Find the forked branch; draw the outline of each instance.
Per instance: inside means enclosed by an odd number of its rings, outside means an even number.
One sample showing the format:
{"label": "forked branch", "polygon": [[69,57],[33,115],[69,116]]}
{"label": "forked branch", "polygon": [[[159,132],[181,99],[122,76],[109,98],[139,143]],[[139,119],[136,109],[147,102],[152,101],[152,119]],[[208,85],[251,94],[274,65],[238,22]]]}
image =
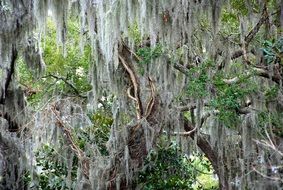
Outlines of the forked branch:
{"label": "forked branch", "polygon": [[133,91],[133,95],[130,94],[130,90],[132,89],[128,89],[128,96],[135,101],[136,109],[136,116],[139,121],[142,118],[143,114],[143,110],[142,103],[140,99],[140,93],[139,95],[140,89],[137,77],[134,71],[133,70],[125,60],[122,55],[119,55],[119,59],[125,69],[128,73],[129,74],[132,85]]}
{"label": "forked branch", "polygon": [[[149,84],[150,90],[150,97],[147,102],[145,110],[145,114],[143,110],[143,105],[140,96],[140,88],[139,79],[132,65],[125,60],[128,60],[124,56],[125,53],[120,53],[119,56],[119,60],[122,65],[129,75],[130,81],[131,79],[132,86],[127,89],[127,96],[135,102],[136,110],[136,114],[137,120],[141,120],[143,118],[148,118],[151,114],[153,110],[153,108],[156,102],[156,88],[154,84],[152,77],[148,77]],[[127,53],[132,55],[133,53],[124,43],[123,45],[124,51],[125,49]],[[136,55],[134,55],[135,59],[137,60],[141,59]]]}

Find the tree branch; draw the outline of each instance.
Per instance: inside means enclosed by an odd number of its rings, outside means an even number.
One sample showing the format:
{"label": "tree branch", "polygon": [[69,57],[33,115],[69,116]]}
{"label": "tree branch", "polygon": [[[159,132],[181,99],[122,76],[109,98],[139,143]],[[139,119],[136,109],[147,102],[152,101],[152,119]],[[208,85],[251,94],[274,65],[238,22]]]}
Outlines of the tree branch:
{"label": "tree branch", "polygon": [[189,69],[185,67],[185,66],[178,63],[174,63],[174,68],[178,70],[182,73],[188,76],[188,73]]}
{"label": "tree branch", "polygon": [[51,107],[51,110],[54,114],[56,118],[57,122],[56,121],[56,126],[60,128],[63,132],[66,140],[68,142],[71,149],[75,154],[81,162],[82,163],[82,167],[83,173],[88,180],[89,178],[89,158],[87,158],[84,154],[84,153],[75,143],[72,137],[70,129],[69,129],[66,127],[65,127],[64,123],[61,118],[60,116],[60,112],[57,110],[55,105]]}
{"label": "tree branch", "polygon": [[131,82],[132,82],[134,94],[132,97],[132,95],[128,96],[135,101],[136,107],[136,115],[138,120],[140,120],[142,118],[143,114],[143,109],[142,104],[140,98],[140,93],[139,95],[140,89],[137,77],[134,71],[128,64],[122,56],[123,55],[119,55],[119,59],[122,64],[122,65],[128,73],[130,77]]}
{"label": "tree branch", "polygon": [[4,85],[4,90],[2,86],[1,92],[0,103],[1,104],[5,105],[5,94],[7,94],[7,91],[9,86],[12,81],[12,77],[14,73],[15,69],[15,66],[18,55],[18,53],[15,45],[13,43],[12,48],[11,60],[9,68],[6,69],[7,77],[6,75],[5,81],[3,87]]}
{"label": "tree branch", "polygon": [[261,26],[265,23],[268,18],[267,6],[265,2],[263,9],[261,17],[258,22],[248,34],[244,37],[245,45],[247,48],[249,44],[258,32]]}
{"label": "tree branch", "polygon": [[87,98],[87,96],[80,94],[79,90],[75,87],[75,85],[68,81],[67,78],[62,77],[51,74],[49,74],[41,78],[45,78],[50,77],[54,78],[58,80],[61,80],[70,87],[74,91],[76,95],[82,98]]}
{"label": "tree branch", "polygon": [[203,114],[200,120],[200,126],[194,125],[195,124],[191,124],[189,125],[194,126],[193,129],[189,130],[188,129],[184,132],[174,132],[169,134],[174,135],[190,136],[193,132],[194,133],[201,128],[207,119],[208,118],[212,115],[217,114],[218,114],[219,111],[215,110],[214,110],[210,112],[205,112],[207,113]]}
{"label": "tree branch", "polygon": [[187,132],[192,132],[188,135],[193,139],[197,138],[197,145],[202,151],[204,153],[211,163],[213,167],[219,178],[220,185],[220,189],[224,190],[228,190],[228,182],[225,177],[226,176],[221,175],[221,168],[219,167],[218,156],[216,152],[213,149],[209,142],[204,137],[200,135],[196,136],[196,130],[193,129],[195,128],[191,125],[190,124],[187,119],[183,118],[185,119],[184,128]]}
{"label": "tree branch", "polygon": [[148,101],[147,102],[146,110],[145,112],[145,116],[143,117],[148,118],[151,114],[156,101],[156,88],[152,79],[150,78],[152,77],[148,77],[149,84],[151,91],[150,97]]}
{"label": "tree branch", "polygon": [[271,75],[268,70],[257,68],[253,68],[254,71],[256,75],[269,79],[270,79],[275,82],[275,83],[280,84],[282,79],[280,76],[274,76],[273,74]]}

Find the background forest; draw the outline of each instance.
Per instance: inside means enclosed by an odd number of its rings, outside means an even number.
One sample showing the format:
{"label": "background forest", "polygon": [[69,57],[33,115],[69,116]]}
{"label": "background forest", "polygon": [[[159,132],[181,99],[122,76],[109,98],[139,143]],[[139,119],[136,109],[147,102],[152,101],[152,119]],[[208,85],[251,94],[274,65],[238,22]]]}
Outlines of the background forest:
{"label": "background forest", "polygon": [[253,0],[249,1],[235,0],[196,1],[148,0],[20,0],[0,0],[0,146],[0,189],[40,189],[44,190],[63,189],[197,189],[213,190],[244,189],[283,189],[283,86],[283,38],[282,34],[283,18],[283,0]]}

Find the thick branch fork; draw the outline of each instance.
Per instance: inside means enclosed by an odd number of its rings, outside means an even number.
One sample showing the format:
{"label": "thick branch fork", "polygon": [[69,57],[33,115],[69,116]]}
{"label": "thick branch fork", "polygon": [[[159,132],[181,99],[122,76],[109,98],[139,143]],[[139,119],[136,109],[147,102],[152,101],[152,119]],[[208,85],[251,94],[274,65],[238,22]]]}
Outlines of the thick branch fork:
{"label": "thick branch fork", "polygon": [[[147,101],[145,108],[145,112],[144,113],[144,108],[140,95],[140,84],[139,79],[132,65],[125,60],[127,60],[123,55],[121,52],[118,57],[120,62],[129,75],[130,80],[132,84],[127,90],[127,94],[129,98],[133,100],[135,102],[136,112],[136,118],[139,122],[142,119],[147,119],[151,114],[154,106],[156,102],[156,88],[153,80],[149,75],[148,80],[150,88],[150,96],[148,100]],[[126,47],[123,47],[130,53],[132,52]]]}

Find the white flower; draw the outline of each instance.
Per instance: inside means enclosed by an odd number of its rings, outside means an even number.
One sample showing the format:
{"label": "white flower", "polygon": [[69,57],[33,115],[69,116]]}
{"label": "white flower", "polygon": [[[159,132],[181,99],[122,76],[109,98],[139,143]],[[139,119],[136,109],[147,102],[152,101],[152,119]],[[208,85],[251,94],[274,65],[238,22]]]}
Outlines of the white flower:
{"label": "white flower", "polygon": [[273,173],[277,173],[278,172],[278,168],[275,166],[271,166],[271,170]]}
{"label": "white flower", "polygon": [[105,101],[106,99],[105,95],[104,97],[103,95],[101,98],[101,101]]}
{"label": "white flower", "polygon": [[62,83],[62,82],[63,81],[59,80],[57,81],[56,82],[57,86],[58,85]]}
{"label": "white flower", "polygon": [[80,77],[82,77],[84,74],[84,69],[82,67],[78,67],[76,70],[76,75]]}

